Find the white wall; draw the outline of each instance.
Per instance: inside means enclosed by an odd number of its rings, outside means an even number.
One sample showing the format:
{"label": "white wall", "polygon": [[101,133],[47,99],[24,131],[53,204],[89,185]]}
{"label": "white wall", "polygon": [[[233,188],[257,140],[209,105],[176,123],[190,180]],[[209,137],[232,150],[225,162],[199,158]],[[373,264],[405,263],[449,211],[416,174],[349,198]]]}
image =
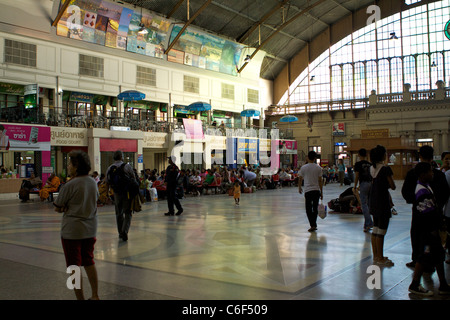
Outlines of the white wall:
{"label": "white wall", "polygon": [[[0,10],[0,82],[23,84],[37,83],[42,87],[55,89],[58,76],[60,89],[66,90],[114,96],[122,91],[133,89],[144,92],[147,96],[146,100],[168,103],[170,94],[172,103],[185,105],[197,101],[211,101],[214,109],[235,112],[241,112],[244,106],[248,108],[265,108],[272,104],[272,82],[259,79],[259,72],[246,72],[237,77],[170,62],[162,59],[154,58],[68,38],[56,36],[56,28],[51,27],[51,20],[56,17],[54,2],[49,0],[0,0],[2,10]],[[36,44],[37,48],[37,68],[28,68],[4,63],[4,39],[9,39]],[[78,76],[78,57],[80,53],[104,58],[104,78],[100,79]],[[137,65],[156,69],[157,79],[157,87],[136,86],[136,69]],[[183,91],[183,75],[198,77],[200,84],[200,94],[192,94]],[[235,100],[221,98],[221,83],[233,84],[235,88]],[[247,88],[259,90],[260,104],[252,104],[247,102]],[[262,56],[254,60],[255,68],[262,60]],[[254,71],[251,63],[245,68],[250,71]],[[33,7],[33,11],[22,9]]]}

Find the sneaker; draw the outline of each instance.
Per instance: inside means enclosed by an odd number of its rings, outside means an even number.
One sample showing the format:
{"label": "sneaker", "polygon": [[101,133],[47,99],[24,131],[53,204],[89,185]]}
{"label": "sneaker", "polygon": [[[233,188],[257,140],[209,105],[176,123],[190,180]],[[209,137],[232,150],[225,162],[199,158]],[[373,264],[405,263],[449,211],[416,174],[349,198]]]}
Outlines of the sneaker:
{"label": "sneaker", "polygon": [[183,209],[181,210],[180,210],[175,214],[178,216],[182,214],[183,213]]}
{"label": "sneaker", "polygon": [[392,215],[398,215],[398,214],[397,210],[393,207],[391,210]]}
{"label": "sneaker", "polygon": [[415,264],[417,264],[413,261],[412,261],[408,263],[406,263],[406,266],[409,268],[413,268],[414,269],[415,268]]}
{"label": "sneaker", "polygon": [[428,296],[433,296],[434,294],[433,292],[424,288],[420,285],[416,286],[418,287],[412,287],[410,284],[410,287],[408,289],[409,292],[419,295]]}
{"label": "sneaker", "polygon": [[317,230],[317,227],[310,227],[312,228],[308,229],[308,232],[313,232]]}
{"label": "sneaker", "polygon": [[175,214],[172,212],[168,212],[163,215],[167,216],[172,216]]}

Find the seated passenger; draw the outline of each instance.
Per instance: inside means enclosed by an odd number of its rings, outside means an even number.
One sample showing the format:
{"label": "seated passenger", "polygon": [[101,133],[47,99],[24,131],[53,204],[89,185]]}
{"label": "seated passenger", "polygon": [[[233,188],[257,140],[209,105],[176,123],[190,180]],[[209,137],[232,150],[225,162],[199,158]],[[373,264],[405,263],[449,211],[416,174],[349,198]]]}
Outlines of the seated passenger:
{"label": "seated passenger", "polygon": [[26,179],[22,181],[21,187],[19,191],[19,198],[23,201],[21,202],[25,202],[30,199],[29,198],[29,194],[32,189],[38,190],[42,184],[42,180],[38,177],[36,177],[34,173],[31,173],[30,179]]}
{"label": "seated passenger", "polygon": [[208,186],[214,183],[216,183],[216,177],[214,173],[213,173],[211,169],[208,169],[206,174],[205,179],[203,183],[203,186]]}
{"label": "seated passenger", "polygon": [[41,201],[48,199],[51,192],[57,192],[60,185],[60,180],[53,172],[48,178],[46,183],[39,192],[39,194]]}

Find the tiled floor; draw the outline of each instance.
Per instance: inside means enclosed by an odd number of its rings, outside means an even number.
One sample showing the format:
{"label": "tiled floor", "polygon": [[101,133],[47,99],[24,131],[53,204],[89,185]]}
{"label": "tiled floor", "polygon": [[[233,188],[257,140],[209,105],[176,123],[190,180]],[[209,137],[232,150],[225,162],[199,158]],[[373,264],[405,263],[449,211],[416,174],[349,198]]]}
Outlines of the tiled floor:
{"label": "tiled floor", "polygon": [[[242,194],[241,205],[236,208],[232,197],[225,195],[209,195],[198,197],[189,197],[183,200],[184,212],[181,216],[166,217],[167,203],[162,201],[145,204],[143,211],[134,215],[128,242],[122,242],[117,236],[113,206],[99,207],[99,225],[95,255],[100,284],[100,297],[107,300],[168,300],[177,299],[200,300],[397,300],[423,299],[408,293],[407,289],[413,272],[404,265],[409,261],[411,251],[409,234],[411,209],[400,196],[401,181],[396,181],[397,189],[392,194],[399,215],[392,218],[386,238],[385,254],[395,262],[395,267],[380,269],[380,289],[370,289],[367,284],[371,274],[367,270],[372,264],[370,234],[362,231],[363,216],[359,215],[330,213],[325,220],[319,219],[317,232],[310,234],[304,207],[304,198],[295,187],[259,191],[253,194]],[[67,274],[59,236],[61,217],[48,202],[32,201],[25,203],[10,200],[0,202],[0,299],[17,299],[74,300],[74,295],[66,286]],[[325,186],[325,203],[336,197],[347,188],[334,183]],[[424,277],[423,285],[436,291],[439,282],[435,273]],[[449,299],[435,293],[435,297],[426,299]]]}

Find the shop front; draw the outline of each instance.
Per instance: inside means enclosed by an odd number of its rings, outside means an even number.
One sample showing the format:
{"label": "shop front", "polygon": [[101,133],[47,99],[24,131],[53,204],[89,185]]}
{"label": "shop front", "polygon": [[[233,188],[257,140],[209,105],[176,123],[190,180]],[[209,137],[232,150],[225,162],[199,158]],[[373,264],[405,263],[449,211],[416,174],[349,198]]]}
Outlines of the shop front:
{"label": "shop front", "polygon": [[0,176],[0,193],[11,193],[18,192],[22,179],[28,177],[33,172],[45,182],[50,173],[54,171],[51,161],[50,127],[44,126],[0,123],[0,166],[7,172]]}
{"label": "shop front", "polygon": [[167,163],[168,141],[168,133],[150,132],[144,132],[143,143],[143,168],[152,170],[155,169],[160,172],[166,168]]}
{"label": "shop front", "polygon": [[418,159],[418,149],[413,139],[404,137],[390,137],[389,129],[376,129],[372,130],[362,130],[360,139],[352,139],[350,142],[350,146],[348,150],[351,155],[351,162],[353,166],[358,160],[358,152],[361,148],[365,148],[368,152],[377,145],[381,145],[385,147],[387,151],[387,157],[386,164],[390,166],[394,174],[394,179],[404,179],[408,171],[414,166],[414,162]]}
{"label": "shop front", "polygon": [[73,150],[81,150],[89,154],[88,147],[87,129],[81,128],[59,127],[51,127],[51,161],[57,175],[63,179],[67,178],[68,158],[69,153]]}

